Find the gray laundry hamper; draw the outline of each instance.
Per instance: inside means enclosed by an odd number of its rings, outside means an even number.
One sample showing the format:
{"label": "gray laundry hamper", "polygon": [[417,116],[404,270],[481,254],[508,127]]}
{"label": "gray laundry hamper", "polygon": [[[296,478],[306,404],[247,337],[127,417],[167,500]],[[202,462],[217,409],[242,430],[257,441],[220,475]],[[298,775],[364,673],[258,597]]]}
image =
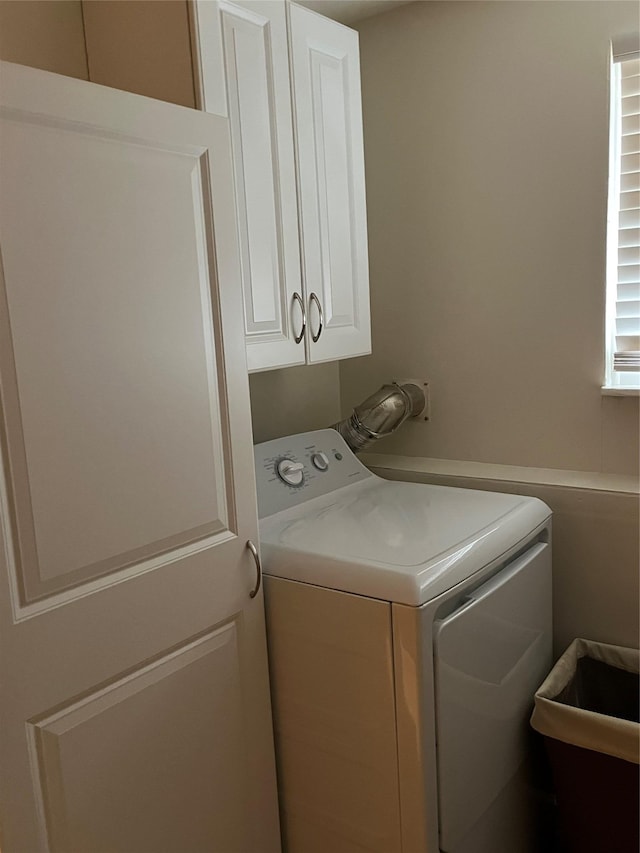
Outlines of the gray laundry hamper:
{"label": "gray laundry hamper", "polygon": [[640,654],[637,650],[576,639],[558,661],[535,695],[535,706],[531,721],[532,727],[543,735],[552,770],[561,827],[570,853],[638,853],[640,846],[639,766],[640,758],[639,691]]}

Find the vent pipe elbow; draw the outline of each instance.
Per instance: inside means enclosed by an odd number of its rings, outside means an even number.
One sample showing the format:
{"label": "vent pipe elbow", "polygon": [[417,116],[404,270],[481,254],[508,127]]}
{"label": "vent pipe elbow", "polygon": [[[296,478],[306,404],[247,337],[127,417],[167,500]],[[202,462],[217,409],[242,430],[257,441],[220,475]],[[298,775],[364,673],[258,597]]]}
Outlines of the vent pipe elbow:
{"label": "vent pipe elbow", "polygon": [[403,384],[391,383],[383,386],[354,409],[351,415],[333,426],[342,436],[350,448],[357,453],[372,445],[377,440],[392,434],[410,417],[416,417],[424,410],[426,403],[424,391],[417,385],[410,383]]}

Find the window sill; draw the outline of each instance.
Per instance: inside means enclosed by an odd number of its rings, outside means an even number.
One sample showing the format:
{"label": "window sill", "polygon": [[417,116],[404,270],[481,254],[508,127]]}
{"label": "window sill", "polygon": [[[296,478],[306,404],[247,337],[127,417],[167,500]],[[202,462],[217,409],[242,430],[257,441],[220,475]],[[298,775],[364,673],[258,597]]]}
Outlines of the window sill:
{"label": "window sill", "polygon": [[640,387],[634,386],[602,386],[601,390],[602,396],[623,396],[636,397],[640,396]]}

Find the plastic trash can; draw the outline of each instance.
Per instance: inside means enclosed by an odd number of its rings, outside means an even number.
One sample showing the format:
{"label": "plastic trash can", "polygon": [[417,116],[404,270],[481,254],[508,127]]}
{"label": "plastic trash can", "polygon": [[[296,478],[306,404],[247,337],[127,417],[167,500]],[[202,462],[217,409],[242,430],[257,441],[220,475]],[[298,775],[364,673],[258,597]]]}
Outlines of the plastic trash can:
{"label": "plastic trash can", "polygon": [[640,758],[639,691],[640,653],[636,650],[576,639],[558,661],[535,695],[535,706],[531,721],[532,727],[543,735],[551,766],[563,839],[570,853],[638,853],[640,846],[639,766]]}

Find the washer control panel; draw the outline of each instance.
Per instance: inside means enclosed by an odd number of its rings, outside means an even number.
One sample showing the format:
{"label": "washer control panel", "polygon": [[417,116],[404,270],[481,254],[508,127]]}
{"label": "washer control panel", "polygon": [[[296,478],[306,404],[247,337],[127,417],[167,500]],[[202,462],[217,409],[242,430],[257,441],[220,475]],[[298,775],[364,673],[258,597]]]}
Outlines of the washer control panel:
{"label": "washer control panel", "polygon": [[338,489],[350,484],[373,476],[358,460],[338,432],[332,429],[326,429],[286,437],[254,446],[259,517],[263,518]]}

